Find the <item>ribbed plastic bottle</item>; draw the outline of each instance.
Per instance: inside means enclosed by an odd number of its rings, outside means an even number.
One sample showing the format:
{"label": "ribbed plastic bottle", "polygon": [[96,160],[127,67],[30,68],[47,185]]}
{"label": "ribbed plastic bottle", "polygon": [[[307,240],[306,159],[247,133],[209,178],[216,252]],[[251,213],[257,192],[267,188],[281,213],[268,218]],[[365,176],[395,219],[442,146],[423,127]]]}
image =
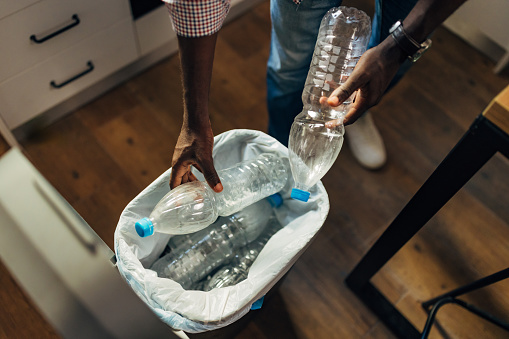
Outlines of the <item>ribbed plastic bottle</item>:
{"label": "ribbed plastic bottle", "polygon": [[233,257],[237,249],[245,246],[256,239],[264,230],[273,213],[273,202],[277,208],[282,204],[282,198],[278,193],[267,199],[261,200],[228,217],[221,217],[203,233],[197,233],[192,239],[193,244],[190,248],[186,243],[160,258],[152,265],[151,269],[157,272],[158,276],[171,279],[181,284],[184,289],[188,289],[206,276],[216,268]]}
{"label": "ribbed plastic bottle", "polygon": [[208,280],[203,285],[203,291],[209,291],[215,288],[220,288],[234,285],[246,279],[247,279],[249,270],[261,251],[272,236],[281,229],[281,226],[275,217],[272,217],[269,221],[268,225],[262,233],[256,240],[244,247],[239,249],[230,263],[221,268]]}
{"label": "ribbed plastic bottle", "polygon": [[342,124],[334,128],[326,128],[325,123],[331,120],[342,119],[346,114],[351,103],[351,97],[338,107],[330,107],[323,98],[328,98],[333,91],[347,80],[359,59],[366,49],[371,33],[371,24],[369,15],[358,9],[341,6],[329,10],[322,20],[312,60],[302,95],[303,110],[295,119],[292,126],[289,139],[289,153],[291,169],[295,183],[291,196],[295,199],[307,201],[310,195],[309,189],[314,185],[324,176],[334,163],[342,147],[344,135],[344,128]]}
{"label": "ribbed plastic bottle", "polygon": [[232,167],[218,171],[224,190],[220,193],[214,192],[206,182],[197,181],[183,184],[173,189],[159,201],[149,217],[143,218],[135,223],[136,232],[142,237],[151,236],[154,232],[158,232],[176,235],[193,233],[211,225],[220,216],[229,216],[262,199],[278,192],[284,187],[287,182],[289,174],[289,169],[284,159],[273,153],[263,153],[252,159],[241,162]]}

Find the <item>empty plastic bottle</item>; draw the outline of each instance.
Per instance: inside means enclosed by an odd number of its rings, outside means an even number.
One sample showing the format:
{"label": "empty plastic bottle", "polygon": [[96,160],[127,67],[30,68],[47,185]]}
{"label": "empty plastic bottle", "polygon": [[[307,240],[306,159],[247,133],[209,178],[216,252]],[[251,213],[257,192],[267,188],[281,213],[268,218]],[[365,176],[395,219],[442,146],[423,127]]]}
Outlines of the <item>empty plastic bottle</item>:
{"label": "empty plastic bottle", "polygon": [[180,246],[184,244],[190,248],[193,244],[192,239],[195,234],[205,234],[202,232],[207,232],[209,228],[205,228],[195,233],[189,234],[180,235],[172,236],[169,241],[167,245],[167,246],[170,250],[174,250]]}
{"label": "empty plastic bottle", "polygon": [[159,201],[148,218],[140,219],[135,225],[137,233],[142,237],[151,236],[154,232],[158,232],[176,235],[196,232],[210,225],[220,216],[228,216],[272,194],[279,192],[285,185],[288,179],[289,170],[284,159],[273,153],[263,153],[252,159],[241,162],[232,167],[217,172],[223,185],[223,192],[215,193],[206,182],[197,181],[183,184],[173,189]]}
{"label": "empty plastic bottle", "polygon": [[[172,251],[181,246],[185,246],[190,247],[198,240],[203,238],[209,231],[209,227],[208,227],[197,232],[191,234],[187,234],[172,236],[169,241],[167,245],[168,249]],[[282,199],[281,194],[277,193],[266,198],[270,205],[275,208],[279,207],[282,203]],[[246,209],[245,211],[241,211],[237,213],[237,217],[246,217],[244,216],[252,210]]]}
{"label": "empty plastic bottle", "polygon": [[[266,226],[273,213],[269,199],[263,199],[228,217],[221,217],[202,234],[201,232],[192,237],[193,244],[190,248],[186,243],[160,258],[152,265],[151,269],[157,272],[158,276],[168,278],[180,283],[184,289],[188,289],[222,264],[232,258],[236,249],[245,246],[257,238]],[[272,198],[278,207],[282,204],[282,197],[277,193]]]}
{"label": "empty plastic bottle", "polygon": [[360,57],[365,52],[371,33],[371,24],[369,15],[358,9],[341,6],[328,11],[322,20],[312,60],[302,95],[303,110],[295,119],[292,125],[289,140],[289,153],[291,169],[295,182],[295,187],[292,191],[291,197],[303,201],[309,200],[309,189],[325,175],[335,161],[342,147],[344,135],[344,128],[342,124],[334,128],[328,128],[324,125],[331,120],[342,119],[347,112],[351,103],[351,97],[338,107],[331,107],[324,99],[328,98],[333,91],[347,80]]}
{"label": "empty plastic bottle", "polygon": [[[268,225],[262,233],[256,240],[244,247],[240,248],[230,263],[221,268],[209,279],[203,283],[202,287],[204,291],[209,291],[215,288],[220,288],[234,285],[246,279],[247,279],[249,270],[261,251],[272,236],[281,229],[281,226],[276,218],[273,216],[270,220]],[[198,288],[202,286],[197,285]]]}

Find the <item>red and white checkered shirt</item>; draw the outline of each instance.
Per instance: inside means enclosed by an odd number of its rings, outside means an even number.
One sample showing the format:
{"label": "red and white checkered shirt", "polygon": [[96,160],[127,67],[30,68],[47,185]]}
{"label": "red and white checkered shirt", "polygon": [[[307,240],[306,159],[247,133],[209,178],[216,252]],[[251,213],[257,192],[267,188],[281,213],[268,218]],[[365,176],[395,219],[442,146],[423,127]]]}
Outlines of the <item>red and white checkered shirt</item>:
{"label": "red and white checkered shirt", "polygon": [[[189,37],[198,37],[210,35],[218,31],[221,27],[230,9],[230,0],[163,0],[168,8],[175,32],[180,36]],[[293,0],[297,5],[303,0]]]}
{"label": "red and white checkered shirt", "polygon": [[210,35],[218,31],[221,27],[230,9],[230,0],[164,0],[169,11],[170,16],[172,20],[174,30],[179,36],[190,37],[198,37]]}

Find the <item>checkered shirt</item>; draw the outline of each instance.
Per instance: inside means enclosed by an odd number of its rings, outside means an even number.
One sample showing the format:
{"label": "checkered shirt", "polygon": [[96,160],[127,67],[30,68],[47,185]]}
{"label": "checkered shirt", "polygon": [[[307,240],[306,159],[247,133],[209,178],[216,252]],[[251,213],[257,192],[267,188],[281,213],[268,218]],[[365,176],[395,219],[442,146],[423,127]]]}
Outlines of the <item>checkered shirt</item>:
{"label": "checkered shirt", "polygon": [[[177,35],[187,37],[200,37],[214,34],[220,29],[230,9],[230,0],[162,0],[165,2],[172,20],[173,27]],[[293,0],[297,5],[303,0]]]}
{"label": "checkered shirt", "polygon": [[173,25],[173,27],[177,35],[187,37],[198,37],[210,35],[218,31],[221,27],[230,9],[230,0],[165,0]]}

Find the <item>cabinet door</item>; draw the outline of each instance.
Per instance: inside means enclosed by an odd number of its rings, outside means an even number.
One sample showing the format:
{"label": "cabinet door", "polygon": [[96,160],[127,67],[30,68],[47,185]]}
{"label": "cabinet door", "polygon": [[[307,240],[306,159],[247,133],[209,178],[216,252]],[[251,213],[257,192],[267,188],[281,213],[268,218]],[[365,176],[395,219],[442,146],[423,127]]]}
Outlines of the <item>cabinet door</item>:
{"label": "cabinet door", "polygon": [[136,60],[138,56],[131,19],[129,18],[90,37],[39,64],[0,84],[0,102],[2,102],[1,114],[10,129],[14,129],[34,117],[83,90],[121,68]]}
{"label": "cabinet door", "polygon": [[[106,1],[98,0],[79,1],[75,0],[44,0],[36,3],[18,12],[0,20],[0,42],[1,46],[0,61],[0,82],[5,80],[79,42],[97,32],[130,17],[129,3],[125,0],[110,0]],[[56,32],[61,32],[46,40],[43,40]],[[18,2],[19,0],[9,0],[9,2]]]}

